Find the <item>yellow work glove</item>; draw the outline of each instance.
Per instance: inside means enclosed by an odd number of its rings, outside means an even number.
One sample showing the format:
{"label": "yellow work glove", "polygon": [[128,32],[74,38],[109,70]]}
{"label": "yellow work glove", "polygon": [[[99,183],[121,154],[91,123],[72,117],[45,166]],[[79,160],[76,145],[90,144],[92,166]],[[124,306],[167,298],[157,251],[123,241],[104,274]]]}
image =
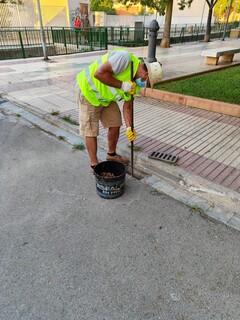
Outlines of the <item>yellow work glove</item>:
{"label": "yellow work glove", "polygon": [[132,95],[136,94],[136,84],[135,82],[127,81],[126,82],[122,82],[121,90]]}
{"label": "yellow work glove", "polygon": [[128,127],[126,131],[126,135],[128,139],[129,142],[133,141],[133,139],[134,141],[137,135],[137,133],[135,129],[134,129],[132,132],[131,127]]}

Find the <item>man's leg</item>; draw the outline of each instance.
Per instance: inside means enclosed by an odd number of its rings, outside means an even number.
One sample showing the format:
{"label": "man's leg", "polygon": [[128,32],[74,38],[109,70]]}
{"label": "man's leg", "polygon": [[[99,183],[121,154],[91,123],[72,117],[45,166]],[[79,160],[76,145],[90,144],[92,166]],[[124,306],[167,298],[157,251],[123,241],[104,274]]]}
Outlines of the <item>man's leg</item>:
{"label": "man's leg", "polygon": [[99,133],[99,119],[101,112],[102,107],[95,107],[90,104],[84,97],[79,95],[79,93],[77,93],[77,102],[79,106],[80,110],[79,116],[80,130],[80,135],[84,137],[85,137],[85,142],[89,157],[91,167],[95,166],[99,162],[97,156],[97,137]]}
{"label": "man's leg", "polygon": [[92,166],[96,166],[94,165],[98,164],[97,151],[97,137],[86,137],[85,140],[88,153],[90,161],[90,165]]}
{"label": "man's leg", "polygon": [[108,153],[114,153],[116,152],[116,148],[119,137],[120,127],[110,127],[108,130]]}
{"label": "man's leg", "polygon": [[126,165],[127,164],[129,163],[129,160],[126,158],[117,154],[116,151],[117,144],[119,137],[120,127],[109,127],[108,132],[108,151],[107,155],[106,160],[111,160],[119,162]]}
{"label": "man's leg", "polygon": [[106,160],[111,160],[120,162],[124,164],[128,164],[129,160],[117,154],[116,155],[116,150],[119,137],[120,129],[120,128],[122,124],[121,114],[118,106],[116,102],[112,102],[108,107],[103,109],[102,111],[101,118],[102,123],[104,128],[108,128],[108,151],[107,155]]}

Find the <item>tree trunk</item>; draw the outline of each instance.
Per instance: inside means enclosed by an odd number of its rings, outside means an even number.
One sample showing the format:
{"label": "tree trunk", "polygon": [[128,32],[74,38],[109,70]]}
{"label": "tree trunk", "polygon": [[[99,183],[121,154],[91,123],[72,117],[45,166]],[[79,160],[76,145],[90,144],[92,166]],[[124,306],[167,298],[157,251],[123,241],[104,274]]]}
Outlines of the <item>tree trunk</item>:
{"label": "tree trunk", "polygon": [[204,42],[210,42],[211,28],[211,23],[213,11],[213,9],[215,5],[219,0],[205,0],[207,3],[209,7],[208,17],[207,21],[206,32],[204,38]]}
{"label": "tree trunk", "polygon": [[165,48],[171,47],[170,46],[170,41],[171,23],[172,18],[173,4],[173,0],[169,0],[168,4],[167,5],[165,19],[165,23],[164,28],[163,37],[160,44],[160,47]]}
{"label": "tree trunk", "polygon": [[211,28],[211,22],[213,10],[212,6],[210,7],[209,8],[208,16],[207,20],[206,31],[204,38],[204,42],[210,42]]}

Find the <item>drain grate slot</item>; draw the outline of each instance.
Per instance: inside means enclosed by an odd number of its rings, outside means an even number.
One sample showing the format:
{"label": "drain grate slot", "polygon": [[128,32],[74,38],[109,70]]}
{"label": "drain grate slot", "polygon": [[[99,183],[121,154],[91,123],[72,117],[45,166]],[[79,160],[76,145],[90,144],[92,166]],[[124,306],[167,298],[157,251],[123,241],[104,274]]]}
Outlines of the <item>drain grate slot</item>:
{"label": "drain grate slot", "polygon": [[8,101],[0,99],[0,104],[6,103]]}
{"label": "drain grate slot", "polygon": [[174,164],[175,163],[177,162],[178,158],[176,155],[169,154],[164,152],[158,151],[154,151],[150,154],[149,154],[148,158],[149,158],[162,161]]}

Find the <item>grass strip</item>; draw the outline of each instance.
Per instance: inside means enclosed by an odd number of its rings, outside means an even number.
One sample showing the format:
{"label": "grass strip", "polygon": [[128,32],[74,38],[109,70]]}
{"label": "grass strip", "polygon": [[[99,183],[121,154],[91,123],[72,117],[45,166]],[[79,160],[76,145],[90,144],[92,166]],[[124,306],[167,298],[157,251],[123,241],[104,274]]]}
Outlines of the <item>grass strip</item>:
{"label": "grass strip", "polygon": [[85,145],[82,143],[78,143],[80,144],[74,144],[73,149],[76,150],[85,150]]}
{"label": "grass strip", "polygon": [[79,125],[80,124],[76,121],[70,118],[72,117],[68,116],[64,116],[62,117],[61,118],[61,119],[71,124],[75,125]]}
{"label": "grass strip", "polygon": [[222,70],[204,74],[180,80],[173,81],[161,84],[156,85],[154,89],[177,93],[192,96],[213,100],[229,103],[236,104],[240,104],[240,66],[232,67]]}

